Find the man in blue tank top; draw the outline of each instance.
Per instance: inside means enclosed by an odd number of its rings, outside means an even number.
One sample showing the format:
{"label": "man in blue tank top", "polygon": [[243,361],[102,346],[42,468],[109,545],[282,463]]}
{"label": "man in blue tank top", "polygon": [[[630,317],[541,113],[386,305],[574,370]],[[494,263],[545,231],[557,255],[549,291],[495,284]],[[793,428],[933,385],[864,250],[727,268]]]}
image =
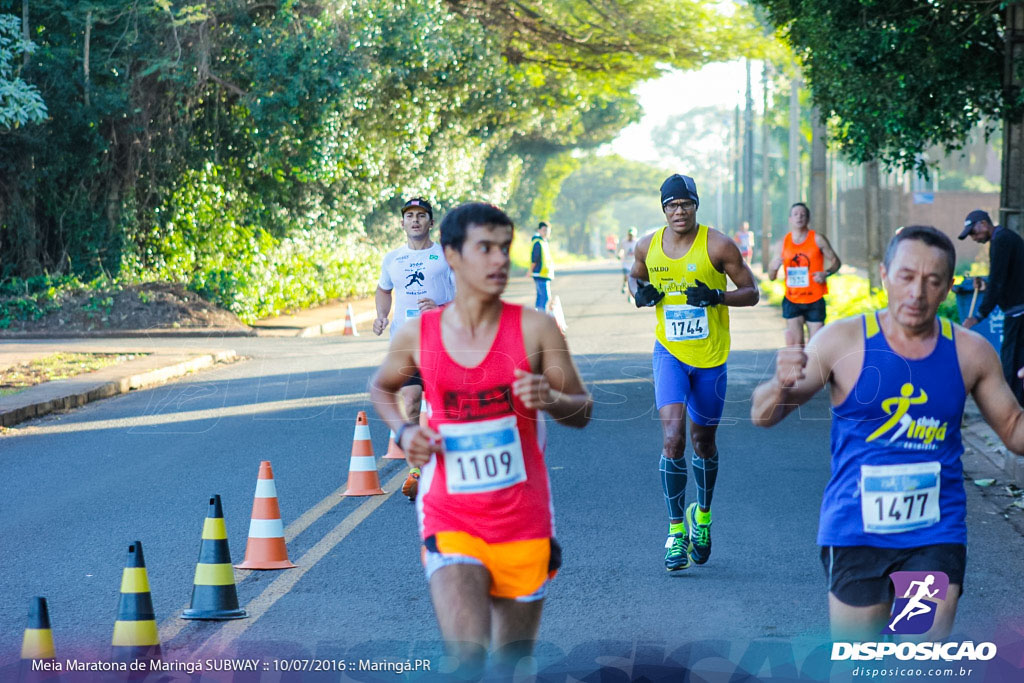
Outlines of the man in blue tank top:
{"label": "man in blue tank top", "polygon": [[971,394],[984,417],[1011,451],[1024,452],[1024,415],[1003,379],[999,358],[984,338],[935,314],[951,289],[956,253],[949,238],[931,226],[911,226],[901,229],[889,243],[881,270],[889,308],[829,323],[803,350],[794,342],[777,352],[775,377],[759,386],[753,394],[751,416],[756,425],[773,426],[825,386],[829,387],[833,416],[831,438],[832,474],[822,500],[818,537],[829,589],[829,614],[834,639],[878,641],[889,623],[896,623],[903,613],[890,614],[896,597],[889,575],[901,571],[946,573],[949,582],[945,598],[935,602],[932,626],[913,637],[927,641],[944,639],[950,633],[963,586],[966,557],[966,496],[963,486],[961,422],[966,395]]}

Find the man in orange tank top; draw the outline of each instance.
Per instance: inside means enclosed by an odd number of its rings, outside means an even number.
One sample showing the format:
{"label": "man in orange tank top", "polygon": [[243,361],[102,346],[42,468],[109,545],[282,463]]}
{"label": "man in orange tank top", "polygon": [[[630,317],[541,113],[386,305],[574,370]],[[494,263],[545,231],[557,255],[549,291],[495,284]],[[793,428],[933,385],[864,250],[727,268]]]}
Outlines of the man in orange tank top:
{"label": "man in orange tank top", "polygon": [[826,278],[839,270],[841,263],[825,235],[809,229],[809,209],[803,202],[792,204],[789,216],[790,230],[784,239],[780,253],[770,262],[768,276],[771,280],[775,280],[780,268],[784,269],[786,285],[786,294],[782,304],[783,317],[787,322],[786,343],[804,345],[804,327],[806,323],[808,340],[824,325],[826,310],[824,295],[828,292]]}
{"label": "man in orange tank top", "polygon": [[[500,300],[508,282],[513,223],[504,212],[489,204],[469,203],[452,210],[442,221],[440,241],[456,279],[456,297],[449,305],[409,321],[394,335],[388,354],[370,384],[370,395],[379,414],[392,427],[410,465],[423,469],[417,503],[424,561],[433,605],[448,652],[459,660],[458,677],[470,679],[483,675],[489,647],[493,675],[510,678],[521,658],[530,656],[536,638],[547,583],[560,564],[560,550],[554,538],[547,468],[544,461],[545,423],[541,410],[563,425],[581,428],[588,423],[593,405],[554,319],[542,312]],[[422,374],[426,399],[431,408],[429,427],[404,421],[398,392],[412,368]]]}

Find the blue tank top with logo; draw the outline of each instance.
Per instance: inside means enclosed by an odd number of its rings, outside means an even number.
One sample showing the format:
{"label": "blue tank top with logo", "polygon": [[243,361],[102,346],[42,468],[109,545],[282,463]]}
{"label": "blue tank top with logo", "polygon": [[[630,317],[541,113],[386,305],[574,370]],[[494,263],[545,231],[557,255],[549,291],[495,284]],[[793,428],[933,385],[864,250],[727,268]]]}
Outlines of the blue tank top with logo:
{"label": "blue tank top with logo", "polygon": [[966,496],[963,484],[961,422],[966,393],[957,357],[951,322],[940,317],[940,332],[935,349],[924,359],[907,359],[890,349],[874,312],[864,316],[865,354],[858,380],[844,401],[834,408],[831,433],[832,475],[823,495],[818,536],[818,545],[905,548],[944,543],[966,543]]}

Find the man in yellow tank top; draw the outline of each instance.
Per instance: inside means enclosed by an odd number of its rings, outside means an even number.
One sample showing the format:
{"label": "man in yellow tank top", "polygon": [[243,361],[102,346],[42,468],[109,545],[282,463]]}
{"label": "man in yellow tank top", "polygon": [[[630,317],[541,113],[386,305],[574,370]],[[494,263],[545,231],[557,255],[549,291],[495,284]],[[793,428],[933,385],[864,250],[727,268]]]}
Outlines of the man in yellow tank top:
{"label": "man in yellow tank top", "polygon": [[809,228],[810,213],[805,203],[797,202],[791,206],[789,218],[790,230],[785,237],[780,251],[769,264],[768,277],[774,281],[781,267],[786,284],[786,292],[782,304],[783,317],[787,323],[786,336],[787,344],[803,346],[804,340],[804,326],[806,322],[808,340],[823,327],[827,315],[824,295],[828,293],[826,278],[839,270],[841,263],[826,237]]}
{"label": "man in yellow tank top", "polygon": [[[659,463],[670,524],[665,561],[666,571],[686,569],[691,563],[704,564],[710,556],[711,500],[718,472],[717,427],[723,411],[727,379],[726,363],[730,347],[728,306],[754,306],[760,297],[753,276],[735,243],[727,235],[696,222],[699,199],[694,179],[675,173],[661,186],[661,200],[667,226],[641,238],[635,248],[635,258],[630,274],[630,290],[638,307],[656,307],[657,323],[653,362],[656,402],[663,429],[663,449]],[[685,495],[688,473],[685,457],[686,420],[689,416],[697,501],[685,507]],[[727,276],[737,287],[726,293]]]}

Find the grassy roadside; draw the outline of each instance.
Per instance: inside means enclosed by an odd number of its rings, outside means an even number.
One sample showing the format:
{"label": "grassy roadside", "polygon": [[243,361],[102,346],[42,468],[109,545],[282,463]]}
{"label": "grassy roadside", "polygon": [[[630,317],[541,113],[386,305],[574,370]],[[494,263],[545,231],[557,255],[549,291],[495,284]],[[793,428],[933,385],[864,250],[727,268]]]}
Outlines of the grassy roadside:
{"label": "grassy roadside", "polygon": [[149,354],[77,353],[56,353],[51,355],[11,366],[0,370],[0,397],[14,394],[36,385],[49,381],[65,379],[122,363]]}

